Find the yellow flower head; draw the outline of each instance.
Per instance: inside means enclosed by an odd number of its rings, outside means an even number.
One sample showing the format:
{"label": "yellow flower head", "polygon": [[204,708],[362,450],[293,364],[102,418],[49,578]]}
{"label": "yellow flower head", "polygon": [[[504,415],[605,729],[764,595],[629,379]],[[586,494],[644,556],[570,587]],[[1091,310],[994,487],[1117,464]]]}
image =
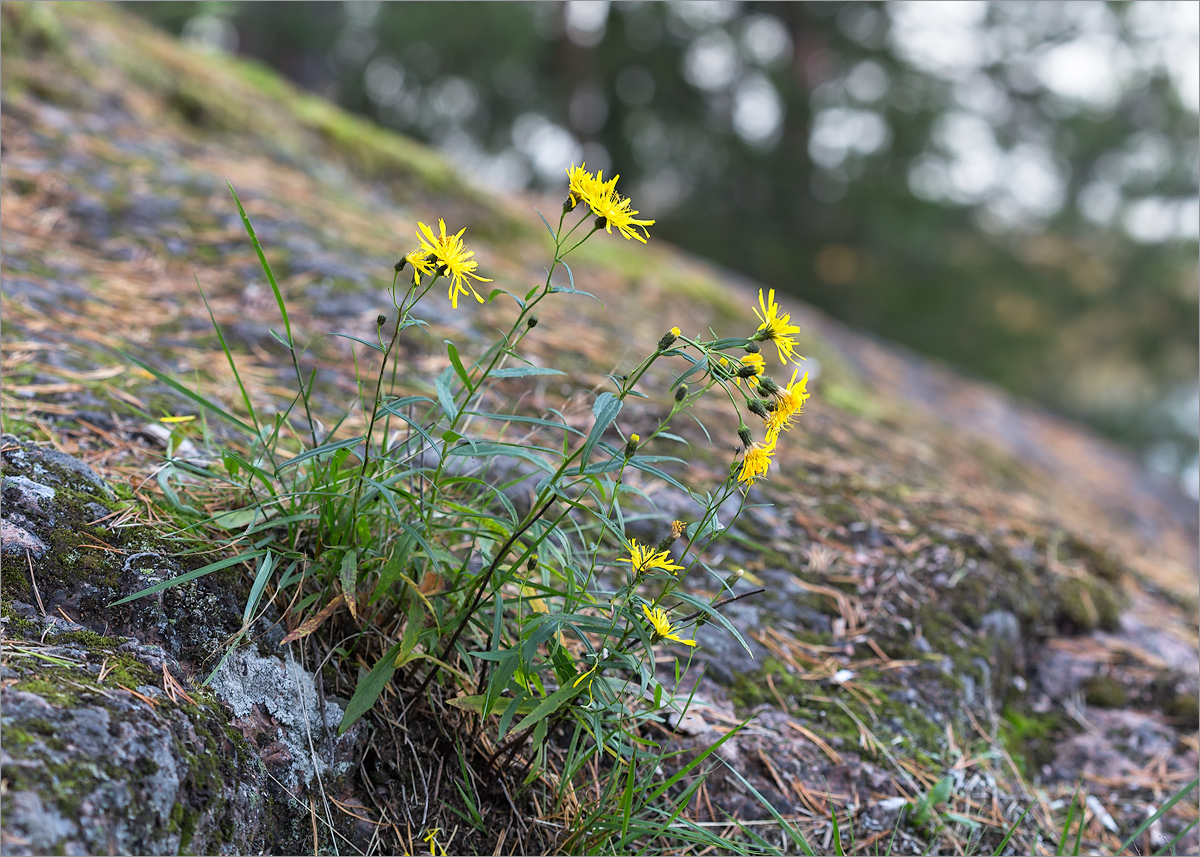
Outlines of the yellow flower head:
{"label": "yellow flower head", "polygon": [[433,257],[425,250],[420,248],[410,252],[404,257],[407,263],[413,267],[413,286],[419,285],[421,274],[430,276],[434,274]]}
{"label": "yellow flower head", "polygon": [[579,202],[587,202],[593,191],[596,183],[595,176],[585,169],[586,163],[576,168],[573,164],[566,170],[569,179],[568,198],[569,207],[573,209]]}
{"label": "yellow flower head", "polygon": [[632,571],[637,575],[657,569],[673,573],[683,570],[682,566],[675,564],[671,559],[669,551],[665,550],[659,551],[652,547],[638,544],[635,538],[629,544],[630,558],[616,560],[623,563],[630,563]]}
{"label": "yellow flower head", "polygon": [[792,361],[795,354],[796,343],[792,335],[799,332],[800,328],[790,324],[790,314],[780,314],[778,305],[775,301],[775,290],[771,289],[765,302],[761,288],[759,294],[759,308],[753,309],[761,324],[753,338],[758,341],[771,341],[775,343],[782,363]]}
{"label": "yellow flower head", "polygon": [[737,480],[748,485],[753,484],[754,480],[767,473],[776,444],[776,437],[770,436],[764,444],[752,443],[746,448],[742,467]]}
{"label": "yellow flower head", "polygon": [[432,256],[433,271],[450,277],[451,281],[449,296],[453,307],[457,309],[457,301],[460,294],[472,294],[480,304],[484,301],[467,278],[472,278],[481,282],[491,282],[489,278],[484,278],[476,274],[477,262],[472,259],[474,252],[467,250],[461,238],[465,228],[453,236],[447,236],[444,220],[438,219],[440,235],[435,235],[431,229],[423,223],[418,223],[419,231],[417,236],[421,244],[419,249]]}
{"label": "yellow flower head", "polygon": [[793,417],[801,412],[803,406],[810,395],[806,390],[808,372],[797,382],[798,369],[793,372],[791,380],[787,386],[778,390],[775,394],[776,405],[775,409],[766,420],[767,439],[779,436],[780,430],[785,431],[791,430]]}
{"label": "yellow flower head", "polygon": [[652,608],[642,603],[642,609],[646,617],[654,629],[654,634],[656,638],[672,640],[688,646],[696,646],[696,641],[683,639],[673,632],[671,624],[664,609],[660,608]]}
{"label": "yellow flower head", "polygon": [[[635,217],[639,212],[631,209],[631,201],[616,192],[615,187],[619,174],[605,183],[602,170],[595,179],[582,181],[580,188],[581,198],[586,202],[597,217],[603,220],[606,231],[610,234],[614,225],[626,239],[634,238],[645,244],[648,236],[647,226],[655,224],[655,220],[640,220]],[[642,235],[638,233],[634,227],[641,228]]]}

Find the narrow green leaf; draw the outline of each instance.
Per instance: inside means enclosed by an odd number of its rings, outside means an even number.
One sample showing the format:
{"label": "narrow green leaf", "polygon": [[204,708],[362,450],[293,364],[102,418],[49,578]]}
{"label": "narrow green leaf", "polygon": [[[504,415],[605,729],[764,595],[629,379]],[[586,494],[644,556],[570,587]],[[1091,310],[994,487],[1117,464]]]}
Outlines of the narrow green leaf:
{"label": "narrow green leaf", "polygon": [[266,550],[251,550],[226,559],[215,562],[179,576],[158,583],[109,604],[110,608],[189,581],[208,574],[252,559],[256,559],[264,554]]}
{"label": "narrow green leaf", "polygon": [[457,418],[458,408],[450,387],[450,379],[453,369],[451,368],[439,375],[435,380],[435,387],[439,403],[448,420],[452,423]]}
{"label": "narrow green leaf", "polygon": [[564,375],[567,373],[555,369],[535,366],[524,366],[520,367],[512,367],[495,370],[488,377],[497,379],[533,376],[541,376]]}
{"label": "narrow green leaf", "polygon": [[509,296],[518,304],[521,309],[524,309],[526,305],[525,301],[522,300],[506,290],[499,288],[494,288],[489,294],[487,300],[488,303],[492,302],[498,295],[503,294]]}
{"label": "narrow green leaf", "polygon": [[529,448],[514,444],[481,442],[470,446],[461,446],[451,449],[448,454],[456,456],[482,457],[505,456],[524,459],[532,463],[540,469],[549,474],[556,473],[555,468]]}
{"label": "narrow green leaf", "polygon": [[535,211],[546,227],[557,244],[558,240],[557,235],[554,230],[546,219],[536,208]]}
{"label": "narrow green leaf", "polygon": [[231,183],[227,181],[228,186],[238,208],[244,227],[250,238],[254,247],[265,275],[271,287],[277,302],[287,334],[287,339],[283,344],[290,349],[294,347],[290,324],[285,302],[258,238],[239,198]]}
{"label": "narrow green leaf", "polygon": [[518,733],[548,716],[580,692],[583,687],[582,683],[578,686],[567,685],[563,687],[541,700],[533,711],[511,728]]}
{"label": "narrow green leaf", "polygon": [[251,426],[200,394],[189,389],[174,379],[159,371],[140,359],[124,351],[117,350],[123,357],[154,376],[158,380],[170,387],[185,397],[210,410],[217,415],[241,429],[251,436],[256,436],[256,430]]}
{"label": "narrow green leaf", "polygon": [[339,572],[339,583],[352,618],[356,618],[357,559],[359,554],[355,548],[346,552],[342,557]]}
{"label": "narrow green leaf", "polygon": [[261,559],[258,572],[253,583],[245,608],[243,618],[243,626],[248,625],[254,613],[257,609],[263,590],[273,571],[275,555],[268,548],[265,554]]}
{"label": "narrow green leaf", "polygon": [[276,469],[275,473],[277,477],[285,470],[312,458],[355,446],[364,440],[366,436],[357,436],[327,443],[306,451],[280,464]]}
{"label": "narrow green leaf", "polygon": [[472,388],[469,376],[462,362],[456,347],[450,340],[444,340],[453,368],[469,393]]}
{"label": "narrow green leaf", "polygon": [[380,353],[385,353],[385,348],[376,342],[371,342],[348,334],[333,332],[324,335],[345,338],[360,343]]}
{"label": "narrow green leaf", "polygon": [[401,649],[401,642],[391,647],[363,680],[359,682],[348,704],[338,731],[339,736],[345,733],[348,728],[375,705],[384,688],[392,677],[397,666],[396,662]]}
{"label": "narrow green leaf", "polygon": [[406,655],[414,650],[424,625],[424,612],[422,608],[422,601],[414,597],[410,603],[406,618],[406,622],[401,641],[401,655]]}
{"label": "narrow green leaf", "polygon": [[197,275],[193,272],[194,279],[210,318],[211,323],[220,343],[224,354],[234,376],[242,396],[243,402],[252,421],[257,429],[260,427],[256,412],[248,392],[243,382],[232,353],[215,318],[204,291],[199,282]]}
{"label": "narrow green leaf", "polygon": [[586,467],[590,454],[608,427],[615,419],[624,403],[610,392],[603,392],[597,398],[593,406],[595,422],[582,450],[580,468],[580,473]]}
{"label": "narrow green leaf", "polygon": [[406,534],[400,540],[390,558],[380,571],[380,577],[373,592],[368,601],[368,605],[373,604],[387,592],[403,571],[406,565],[414,540],[410,534]]}
{"label": "narrow green leaf", "polygon": [[427,430],[417,421],[409,417],[402,409],[412,399],[424,400],[432,403],[432,400],[421,397],[405,397],[405,398],[387,402],[381,404],[379,410],[393,415],[404,421],[418,433],[429,445],[433,450],[437,450],[438,446]]}

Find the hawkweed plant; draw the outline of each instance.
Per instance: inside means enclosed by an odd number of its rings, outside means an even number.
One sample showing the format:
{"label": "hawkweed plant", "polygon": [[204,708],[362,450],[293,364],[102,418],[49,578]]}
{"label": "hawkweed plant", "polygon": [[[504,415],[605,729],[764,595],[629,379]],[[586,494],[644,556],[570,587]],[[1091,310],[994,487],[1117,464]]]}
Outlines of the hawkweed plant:
{"label": "hawkweed plant", "polygon": [[[284,642],[302,639],[343,607],[360,630],[344,657],[366,668],[345,711],[342,731],[378,704],[406,713],[433,694],[462,711],[490,771],[546,784],[554,798],[549,813],[565,819],[558,844],[563,851],[624,853],[662,846],[771,851],[756,835],[735,845],[681,815],[703,778],[698,767],[729,734],[666,778],[659,764],[672,753],[642,726],[685,711],[691,696],[676,696],[693,655],[711,632],[742,637],[721,613],[740,575],[710,567],[704,557],[729,524],[716,516],[732,499],[739,515],[752,485],[773,471],[779,436],[793,428],[808,398],[793,326],[770,293],[758,295],[758,329],[729,338],[692,336],[673,326],[593,400],[590,430],[575,429],[557,408],[534,414],[499,411],[496,385],[563,373],[523,358],[522,343],[536,335],[543,300],[594,298],[578,288],[567,257],[598,233],[646,243],[651,225],[616,188],[619,176],[606,179],[582,166],[568,168],[567,196],[555,227],[541,215],[553,245],[544,281],[520,295],[492,285],[460,230],[417,223],[414,246],[393,267],[389,292],[395,314],[378,316],[374,340],[349,337],[376,356],[378,367],[359,373],[361,420],[346,415],[328,431],[320,430],[311,402],[315,370],[306,375],[282,294],[238,196],[230,189],[278,305],[298,392],[289,409],[268,417],[253,404],[214,317],[214,325],[243,396],[240,416],[138,360],[139,365],[244,433],[245,444],[221,453],[222,470],[173,459],[163,468],[220,481],[232,503],[204,523],[227,530],[236,549],[231,557],[134,594],[130,600],[242,562],[254,569],[241,634],[246,635],[271,602],[283,606],[293,629]],[[396,352],[406,330],[430,328],[418,314],[422,302],[444,296],[455,310],[508,298],[517,309],[510,325],[489,345],[468,351],[444,339],[447,366],[431,382],[401,372]],[[724,480],[702,491],[671,475],[688,462],[660,450],[685,441],[670,431],[672,420],[709,394],[728,401],[732,417],[720,435],[738,443]],[[661,520],[646,492],[624,480],[633,469],[690,497],[696,509],[690,520]],[[630,397],[652,400],[641,408],[657,412],[653,430],[626,434],[620,416]],[[667,646],[678,655],[669,689],[659,680],[655,653]],[[697,571],[717,582],[717,595],[700,598],[682,586]],[[577,791],[571,785],[588,771],[601,779],[596,787]],[[658,539],[645,545],[627,533],[634,523]],[[805,852],[808,844],[771,808],[771,812]],[[776,356],[785,371],[776,381],[768,371]]]}

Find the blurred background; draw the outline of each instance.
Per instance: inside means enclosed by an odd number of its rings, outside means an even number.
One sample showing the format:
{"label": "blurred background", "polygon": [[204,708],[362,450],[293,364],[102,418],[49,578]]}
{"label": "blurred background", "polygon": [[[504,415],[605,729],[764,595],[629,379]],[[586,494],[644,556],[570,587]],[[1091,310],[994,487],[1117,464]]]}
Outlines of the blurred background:
{"label": "blurred background", "polygon": [[440,149],[469,176],[495,191],[560,191],[570,162],[617,173],[643,216],[657,219],[654,235],[807,301],[848,323],[947,362],[1092,427],[1135,450],[1150,468],[1200,496],[1198,362],[1200,190],[1200,4],[1188,2],[618,2],[574,0],[564,3],[336,3],[152,2],[128,7],[200,48],[258,58],[307,89]]}

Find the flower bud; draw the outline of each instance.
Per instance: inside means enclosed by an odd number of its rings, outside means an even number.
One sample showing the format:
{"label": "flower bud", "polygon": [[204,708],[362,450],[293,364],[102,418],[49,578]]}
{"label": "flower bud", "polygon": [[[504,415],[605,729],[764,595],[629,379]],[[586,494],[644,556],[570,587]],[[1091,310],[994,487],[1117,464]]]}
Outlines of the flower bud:
{"label": "flower bud", "polygon": [[737,432],[744,448],[748,448],[752,445],[753,439],[748,427],[742,425]]}
{"label": "flower bud", "polygon": [[767,417],[767,411],[763,400],[755,398],[756,399],[749,399],[747,403],[748,409],[757,416],[764,419]]}
{"label": "flower bud", "polygon": [[527,320],[526,324],[528,329],[531,329],[537,326],[539,322],[539,318],[535,313]]}
{"label": "flower bud", "polygon": [[563,204],[562,209],[564,214],[569,213],[575,209],[578,203],[578,201],[574,194],[569,194]]}
{"label": "flower bud", "polygon": [[625,458],[631,457],[636,451],[640,438],[639,434],[631,434],[627,442],[624,451]]}
{"label": "flower bud", "polygon": [[759,353],[762,349],[756,341],[750,341],[744,346],[744,350],[748,353]]}
{"label": "flower bud", "polygon": [[377,327],[381,327],[386,323],[387,319],[386,315],[381,313],[377,315],[376,323]]}
{"label": "flower bud", "polygon": [[743,568],[739,568],[725,580],[725,584],[728,588],[732,589],[735,584],[741,579],[745,572]]}
{"label": "flower bud", "polygon": [[685,384],[680,384],[677,388],[674,395],[675,401],[682,402],[686,397],[688,393],[688,386]]}
{"label": "flower bud", "polygon": [[772,380],[768,377],[764,376],[759,380],[760,387],[766,390],[768,395],[772,395],[778,393],[780,390],[779,386]]}
{"label": "flower bud", "polygon": [[407,264],[407,259],[403,257],[394,263],[394,270],[397,274],[403,271]]}
{"label": "flower bud", "polygon": [[658,351],[664,351],[670,348],[678,338],[680,333],[680,329],[675,327],[662,336],[658,344]]}
{"label": "flower bud", "polygon": [[526,569],[527,573],[532,573],[536,569],[538,561],[538,555],[535,553],[530,556],[526,564]]}
{"label": "flower bud", "polygon": [[736,372],[737,377],[742,378],[748,378],[755,377],[758,373],[758,368],[753,365],[741,365]]}

